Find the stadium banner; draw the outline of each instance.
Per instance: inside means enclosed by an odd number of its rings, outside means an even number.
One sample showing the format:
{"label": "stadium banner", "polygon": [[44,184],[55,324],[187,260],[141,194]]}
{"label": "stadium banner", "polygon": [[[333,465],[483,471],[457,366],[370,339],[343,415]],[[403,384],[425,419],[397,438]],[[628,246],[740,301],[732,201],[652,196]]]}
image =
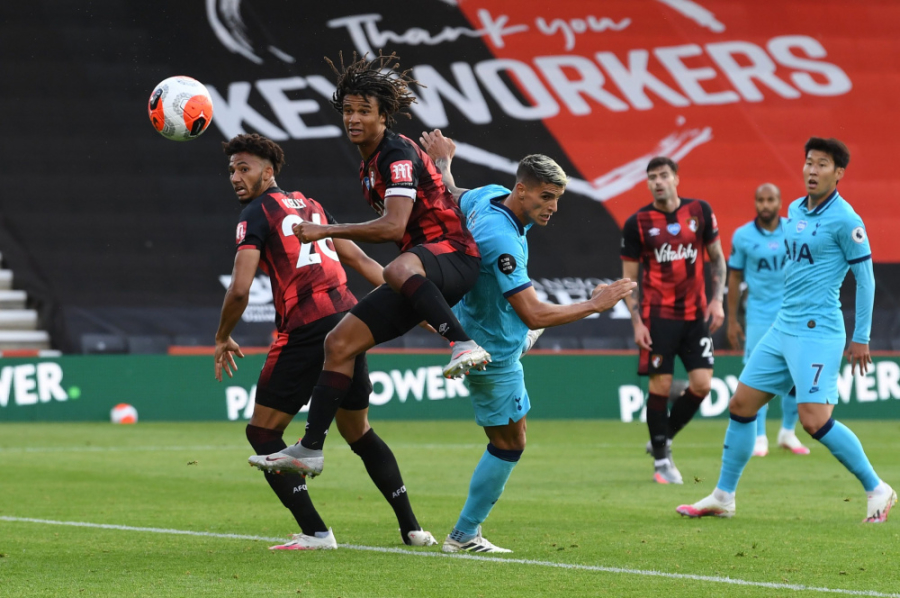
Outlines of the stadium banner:
{"label": "stadium banner", "polygon": [[[111,408],[122,402],[136,407],[140,421],[248,421],[253,411],[256,379],[266,357],[260,353],[241,360],[235,377],[219,383],[214,380],[212,359],[208,356],[73,356],[43,359],[5,358],[0,361],[0,422],[33,421],[108,421]],[[637,358],[633,355],[632,354],[550,353],[528,355],[524,359],[527,386],[532,405],[530,419],[617,419],[624,422],[642,421],[646,379],[636,376]],[[369,355],[370,373],[374,389],[369,403],[373,420],[472,419],[472,411],[465,381],[444,379],[440,372],[447,356],[442,353],[375,353]],[[900,419],[900,356],[878,356],[867,375],[853,375],[845,362],[839,380],[839,402],[836,412],[840,418]],[[718,356],[710,396],[701,404],[700,417],[724,417],[742,366],[740,356]],[[780,416],[780,401],[772,401],[772,417]],[[684,377],[683,371],[676,371],[676,377]]]}

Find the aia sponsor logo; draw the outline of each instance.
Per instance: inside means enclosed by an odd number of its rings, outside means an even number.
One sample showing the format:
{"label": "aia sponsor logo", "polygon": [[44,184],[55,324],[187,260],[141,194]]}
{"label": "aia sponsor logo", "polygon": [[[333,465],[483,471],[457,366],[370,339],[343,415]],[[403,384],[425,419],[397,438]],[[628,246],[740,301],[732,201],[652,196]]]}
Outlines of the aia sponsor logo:
{"label": "aia sponsor logo", "polygon": [[390,167],[391,175],[391,181],[394,183],[413,183],[412,170],[412,163],[409,159],[392,163]]}
{"label": "aia sponsor logo", "polygon": [[238,223],[236,230],[236,243],[240,243],[244,240],[247,230],[247,221],[243,221]]}

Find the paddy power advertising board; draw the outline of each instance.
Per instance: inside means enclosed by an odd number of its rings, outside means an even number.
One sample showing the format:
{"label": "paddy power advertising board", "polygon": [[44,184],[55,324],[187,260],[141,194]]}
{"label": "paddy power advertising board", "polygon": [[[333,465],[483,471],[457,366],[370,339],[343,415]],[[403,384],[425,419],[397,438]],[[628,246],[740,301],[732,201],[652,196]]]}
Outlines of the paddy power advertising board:
{"label": "paddy power advertising board", "polygon": [[[49,359],[3,359],[0,363],[0,422],[33,421],[108,421],[112,407],[122,402],[136,407],[140,421],[247,421],[253,413],[256,380],[265,355],[247,355],[233,379],[214,381],[212,356],[78,356]],[[532,408],[530,419],[609,419],[630,422],[642,420],[647,379],[636,376],[637,355],[555,354],[527,355],[523,360]],[[422,354],[374,353],[368,357],[373,390],[369,400],[372,420],[396,420],[473,419],[468,388],[463,380],[446,380],[440,372],[447,358],[444,353]],[[900,419],[900,358],[876,357],[874,365],[866,375],[852,375],[846,363],[839,378],[836,414],[839,418]],[[717,357],[711,392],[701,406],[699,417],[726,417],[728,401],[735,390],[742,365],[739,356]],[[780,400],[771,402],[773,417],[780,412]]]}

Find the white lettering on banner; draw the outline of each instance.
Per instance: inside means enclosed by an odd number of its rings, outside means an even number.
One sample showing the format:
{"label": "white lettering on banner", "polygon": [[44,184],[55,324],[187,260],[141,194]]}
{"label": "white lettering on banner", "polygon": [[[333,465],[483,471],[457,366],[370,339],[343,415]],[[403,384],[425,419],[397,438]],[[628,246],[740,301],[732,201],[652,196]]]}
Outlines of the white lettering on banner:
{"label": "white lettering on banner", "polygon": [[54,362],[42,362],[35,364],[25,364],[0,368],[0,408],[7,407],[12,397],[14,405],[25,406],[47,403],[52,400],[67,401],[69,397],[66,391],[62,387],[63,371],[61,366]]}
{"label": "white lettering on banner", "polygon": [[[792,99],[798,98],[802,94],[775,75],[776,64],[761,47],[748,42],[736,41],[732,42],[715,43],[706,45],[707,52],[729,79],[746,101],[757,102],[762,101],[763,95],[753,82],[753,78],[766,85],[782,97]],[[752,63],[748,66],[741,66],[733,55],[741,55],[745,57]]]}
{"label": "white lettering on banner", "polygon": [[712,67],[689,68],[681,59],[699,56],[703,54],[702,47],[695,44],[689,44],[680,46],[656,48],[653,53],[667,69],[693,103],[699,105],[719,105],[737,102],[741,98],[732,91],[725,91],[709,93],[698,82],[717,78],[717,72]]}
{"label": "white lettering on banner", "polygon": [[256,81],[256,87],[267,101],[275,114],[293,139],[307,139],[340,137],[343,132],[341,128],[335,125],[310,126],[303,122],[298,115],[317,113],[321,108],[317,101],[309,99],[292,100],[283,92],[292,90],[305,89],[309,86],[303,77],[289,77],[291,78],[262,80]]}
{"label": "white lettering on banner", "polygon": [[284,131],[269,121],[249,105],[248,102],[251,86],[249,82],[239,81],[228,84],[227,101],[212,84],[206,84],[215,107],[215,117],[213,121],[227,140],[246,132],[243,126],[245,122],[261,134],[275,141],[281,141],[289,139],[289,135]]}
{"label": "white lettering on banner", "polygon": [[[586,95],[612,111],[625,111],[629,109],[628,105],[615,96],[603,89],[605,80],[599,69],[590,59],[575,55],[557,56],[536,57],[535,63],[573,115],[585,115],[591,113],[591,107],[580,95]],[[568,77],[564,69],[574,69],[580,77],[577,81]]]}
{"label": "white lettering on banner", "polygon": [[[795,35],[777,37],[768,41],[767,48],[771,54],[782,66],[799,70],[791,75],[792,82],[801,90],[812,95],[825,96],[833,96],[847,94],[852,88],[852,84],[849,78],[840,67],[823,61],[806,59],[794,55],[790,49],[797,48],[804,52],[811,58],[819,59],[826,57],[827,53],[822,45],[814,38],[808,36]],[[816,73],[827,79],[827,83],[821,84],[817,82],[810,76],[809,72]]]}
{"label": "white lettering on banner", "polygon": [[[375,54],[373,48],[384,48],[391,44],[432,45],[454,41],[461,37],[485,37],[497,48],[505,47],[504,37],[531,30],[528,24],[515,24],[507,26],[510,19],[509,15],[502,14],[494,18],[487,9],[479,9],[476,13],[483,27],[479,29],[465,27],[446,27],[434,35],[422,28],[411,28],[402,33],[384,29],[379,29],[376,23],[382,20],[382,15],[375,13],[349,16],[331,20],[326,23],[328,27],[334,29],[345,28],[352,42],[360,54]],[[552,17],[549,23],[543,16],[535,19],[536,30],[546,36],[562,35],[567,52],[575,47],[576,35],[609,31],[620,31],[631,25],[632,20],[627,17],[617,21],[610,18],[588,15],[584,18],[564,19]]]}
{"label": "white lettering on banner", "polygon": [[618,390],[620,410],[620,418],[622,422],[629,423],[634,421],[634,414],[640,412],[644,405],[644,395],[642,390],[639,386],[633,385],[621,385]]}
{"label": "white lettering on banner", "polygon": [[[570,113],[580,116],[590,114],[589,100],[610,111],[647,110],[655,107],[645,91],[651,91],[669,106],[718,105],[742,101],[760,101],[762,93],[757,85],[763,85],[780,98],[797,99],[804,93],[821,96],[846,94],[853,86],[841,67],[823,61],[826,51],[817,40],[806,36],[792,35],[769,39],[765,48],[745,41],[730,41],[708,44],[704,48],[696,44],[655,48],[652,53],[685,95],[678,92],[649,71],[650,50],[632,49],[627,54],[627,68],[613,52],[599,52],[594,57],[596,64],[587,57],[575,55],[534,57],[534,65],[547,79],[549,90],[529,64],[513,59],[491,59],[476,63],[454,62],[450,66],[454,81],[449,81],[431,65],[418,65],[413,68],[414,75],[426,86],[418,90],[420,104],[411,107],[428,128],[447,125],[445,101],[476,124],[489,124],[492,118],[482,90],[487,89],[506,114],[521,120],[550,118],[560,111],[553,94],[561,99]],[[341,136],[341,129],[336,125],[308,126],[297,115],[318,112],[322,107],[316,99],[289,100],[284,90],[312,90],[327,100],[333,91],[333,83],[318,75],[306,77],[259,80],[255,84],[261,95],[267,100],[281,127],[268,120],[249,104],[252,82],[240,81],[229,83],[226,98],[214,86],[208,85],[216,107],[215,122],[227,139],[244,132],[244,124],[275,140],[332,137]],[[699,84],[720,78],[720,72],[736,90],[708,91]],[[514,77],[532,104],[522,104],[519,89],[511,90],[501,76],[502,71]],[[683,59],[707,57],[714,66],[687,67]],[[788,82],[774,73],[777,65],[792,70]],[[565,74],[564,68],[575,69],[580,79],[570,79]],[[743,66],[735,57],[744,56],[752,64]],[[824,78],[824,83],[815,80],[811,74]],[[625,100],[615,95],[616,89]]]}
{"label": "white lettering on banner", "polygon": [[631,105],[638,110],[647,110],[653,108],[653,103],[644,92],[645,88],[650,90],[673,106],[682,107],[690,105],[689,100],[669,87],[647,70],[649,59],[649,51],[641,49],[628,51],[628,67],[626,68],[612,52],[601,52],[596,54],[595,58],[603,67]]}
{"label": "white lettering on banner", "polygon": [[67,401],[68,395],[61,385],[63,374],[62,368],[58,363],[52,362],[41,362],[36,365],[36,375],[38,392],[38,396],[41,403],[46,403],[53,399],[60,401]]}
{"label": "white lettering on banner", "polygon": [[416,401],[449,399],[469,396],[469,390],[465,386],[463,380],[450,380],[443,378],[441,366],[430,366],[410,370],[370,371],[370,378],[373,388],[369,401],[371,406],[380,406],[388,403],[395,395],[401,403],[405,403],[411,394]]}
{"label": "white lettering on banner", "polygon": [[654,254],[658,263],[664,263],[684,260],[688,260],[693,264],[697,260],[698,250],[690,244],[687,247],[680,243],[677,249],[673,249],[672,245],[665,242],[662,246],[654,250]]}
{"label": "white lettering on banner", "polygon": [[[514,118],[521,120],[539,120],[554,117],[559,111],[559,106],[531,68],[523,62],[511,59],[495,59],[480,62],[476,64],[475,71],[482,83],[486,87],[505,113]],[[500,76],[501,70],[514,76],[534,105],[523,104],[513,92],[507,86]]]}
{"label": "white lettering on banner", "polygon": [[413,70],[414,77],[420,84],[417,94],[417,102],[410,106],[413,113],[430,127],[439,128],[446,127],[449,123],[441,96],[445,98],[474,124],[486,124],[491,122],[492,118],[486,101],[479,87],[471,66],[464,62],[457,62],[450,65],[450,69],[456,80],[457,87],[450,83],[433,67],[429,65],[416,66]]}
{"label": "white lettering on banner", "polygon": [[435,45],[448,41],[454,41],[462,36],[471,37],[487,36],[503,48],[502,38],[507,35],[527,31],[528,25],[516,25],[505,27],[510,17],[503,15],[494,20],[488,11],[481,9],[477,13],[485,28],[476,30],[465,27],[446,27],[438,34],[432,35],[426,30],[419,28],[412,28],[401,34],[388,30],[379,30],[376,24],[383,17],[379,14],[354,15],[331,20],[326,23],[329,28],[346,28],[355,47],[360,54],[375,54],[373,48],[383,48],[390,44],[404,43],[410,45]]}
{"label": "white lettering on banner", "polygon": [[560,31],[565,41],[565,51],[571,51],[575,45],[575,34],[582,34],[589,31],[602,32],[607,30],[620,31],[628,27],[631,23],[631,18],[625,18],[618,22],[606,17],[600,18],[590,15],[585,19],[578,18],[569,20],[555,18],[548,24],[543,17],[536,17],[537,30],[545,35],[551,36]]}
{"label": "white lettering on banner", "polygon": [[851,373],[851,365],[846,363],[838,377],[838,394],[842,403],[849,403],[854,390],[856,401],[861,403],[872,402],[879,400],[900,399],[900,365],[893,361],[878,361],[870,366],[868,372],[864,374],[857,369],[856,375]]}
{"label": "white lettering on banner", "polygon": [[31,364],[28,364],[15,367],[13,378],[15,390],[15,401],[17,405],[31,405],[36,404],[38,400],[38,396],[34,389],[36,389],[36,382],[33,378],[36,370],[35,366]]}

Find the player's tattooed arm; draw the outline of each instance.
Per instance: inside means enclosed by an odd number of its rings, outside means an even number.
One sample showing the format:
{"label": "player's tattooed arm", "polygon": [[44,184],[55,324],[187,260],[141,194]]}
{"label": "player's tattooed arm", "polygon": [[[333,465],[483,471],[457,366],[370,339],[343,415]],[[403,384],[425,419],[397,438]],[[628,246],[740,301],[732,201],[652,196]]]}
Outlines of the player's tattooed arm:
{"label": "player's tattooed arm", "polygon": [[712,284],[713,289],[712,298],[709,302],[706,309],[705,318],[709,323],[709,331],[712,333],[719,329],[724,322],[724,317],[723,300],[727,269],[725,257],[722,249],[720,240],[718,239],[707,245],[707,252],[711,261]]}
{"label": "player's tattooed arm", "polygon": [[432,159],[441,173],[444,184],[457,202],[464,193],[469,190],[457,186],[450,169],[451,163],[455,153],[456,146],[452,139],[443,136],[442,132],[438,129],[435,129],[431,132],[423,132],[419,140],[420,144]]}
{"label": "player's tattooed arm", "polygon": [[717,240],[707,246],[707,252],[711,263],[712,285],[713,289],[712,298],[721,302],[723,300],[726,281],[726,275],[727,269],[726,260],[722,249],[720,240]]}
{"label": "player's tattooed arm", "polygon": [[[638,300],[638,288],[637,286],[624,298],[630,314],[634,331],[634,340],[636,345],[643,349],[650,350],[652,341],[649,330],[643,322],[641,317],[640,304]],[[639,265],[638,261],[623,260],[623,277],[635,281],[638,279],[639,271]]]}

